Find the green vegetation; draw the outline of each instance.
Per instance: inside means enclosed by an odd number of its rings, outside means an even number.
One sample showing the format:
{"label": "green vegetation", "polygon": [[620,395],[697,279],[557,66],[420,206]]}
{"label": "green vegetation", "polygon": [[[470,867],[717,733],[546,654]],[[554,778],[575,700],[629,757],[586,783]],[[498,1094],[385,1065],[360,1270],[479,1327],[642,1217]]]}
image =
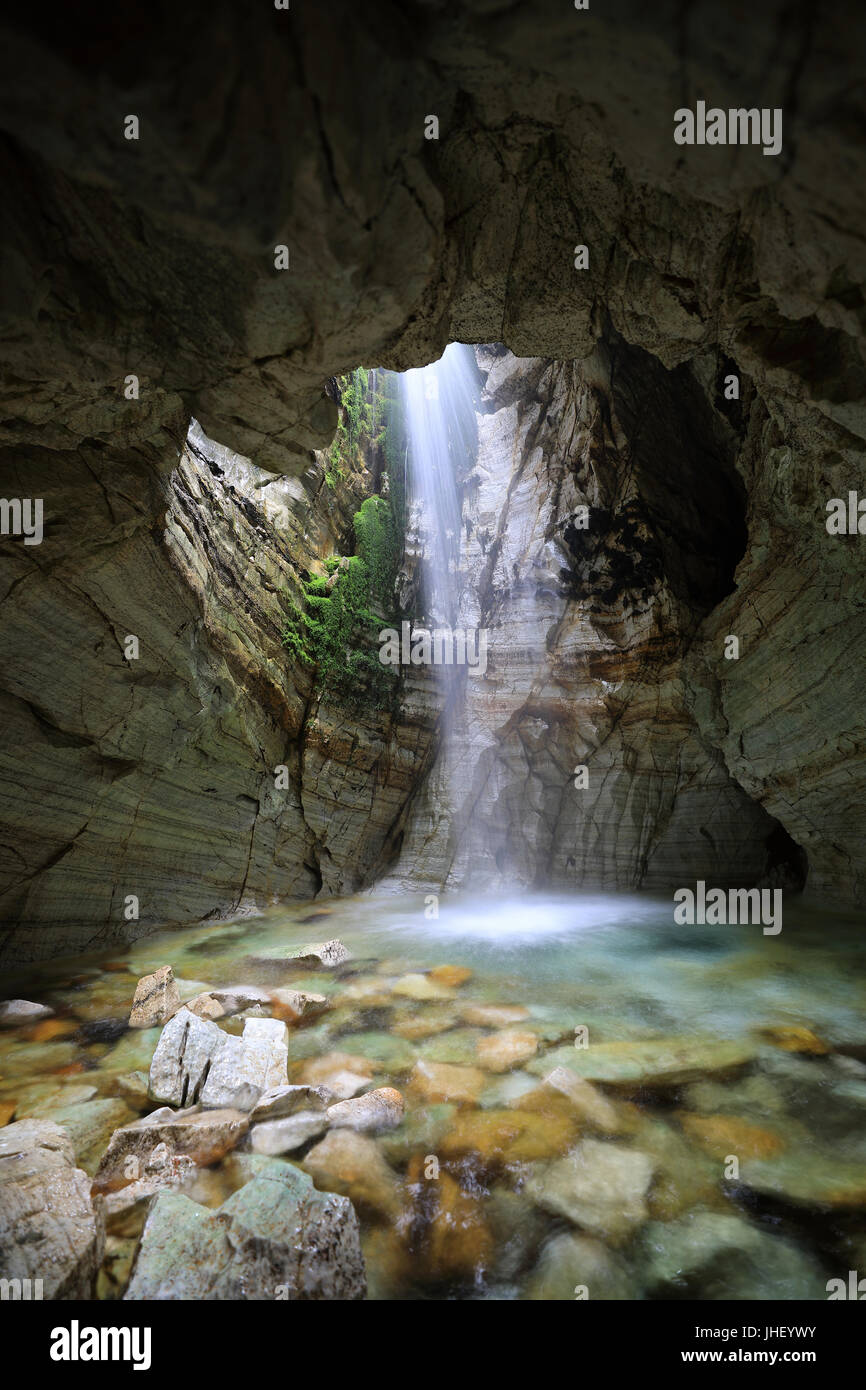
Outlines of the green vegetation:
{"label": "green vegetation", "polygon": [[396,672],[378,662],[380,629],[400,624],[394,590],[401,561],[405,521],[405,430],[396,375],[392,373],[377,373],[375,393],[370,397],[368,372],[361,368],[341,380],[341,412],[337,435],[330,451],[326,479],[332,488],[346,475],[346,469],[363,467],[378,449],[387,466],[389,483],[388,496],[374,495],[367,498],[353,516],[354,554],[349,557],[330,556],[325,563],[327,574],[303,581],[305,608],[291,603],[282,643],[295,658],[316,667],[316,684],[352,704],[386,708],[393,706],[400,685]]}
{"label": "green vegetation", "polygon": [[348,472],[363,465],[362,441],[372,434],[374,409],[368,399],[369,373],[362,367],[337,379],[340,401],[338,428],[329,450],[325,478],[329,487],[334,488],[347,476]]}

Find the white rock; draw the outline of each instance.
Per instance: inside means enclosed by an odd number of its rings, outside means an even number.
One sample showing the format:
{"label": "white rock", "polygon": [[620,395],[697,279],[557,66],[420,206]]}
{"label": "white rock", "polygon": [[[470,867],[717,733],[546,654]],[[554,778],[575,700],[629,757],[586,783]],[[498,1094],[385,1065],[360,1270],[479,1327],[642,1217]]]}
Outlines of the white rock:
{"label": "white rock", "polygon": [[199,1019],[183,1005],[163,1028],[151,1062],[149,1078],[149,1092],[154,1100],[182,1108],[197,1103],[214,1058],[226,1035],[212,1022]]}
{"label": "white rock", "polygon": [[215,1052],[200,1094],[200,1103],[207,1108],[232,1108],[251,1110],[264,1092],[273,1087],[287,1084],[288,1032],[285,1024],[277,1019],[246,1019],[242,1037],[221,1033],[222,1043]]}
{"label": "white rock", "polygon": [[17,999],[3,1001],[0,1005],[0,1027],[8,1027],[31,1023],[53,1015],[53,1010],[44,1005],[24,1000]]}
{"label": "white rock", "polygon": [[263,1092],[272,1087],[287,1084],[288,1034],[285,1024],[274,1019],[247,1019],[242,1037],[223,1032],[215,1023],[199,1019],[183,1006],[164,1027],[151,1064],[149,1090],[154,1100],[180,1107],[197,1104],[207,1108],[251,1110]]}

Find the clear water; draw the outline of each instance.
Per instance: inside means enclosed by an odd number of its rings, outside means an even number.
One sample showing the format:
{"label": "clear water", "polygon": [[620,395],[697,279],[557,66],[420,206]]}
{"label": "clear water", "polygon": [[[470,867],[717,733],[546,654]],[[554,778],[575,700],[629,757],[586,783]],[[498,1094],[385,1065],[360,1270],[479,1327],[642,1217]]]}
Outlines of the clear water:
{"label": "clear water", "polygon": [[[7,1120],[82,1101],[82,1086],[95,1087],[98,1099],[124,1097],[133,1114],[150,1107],[130,1090],[128,1075],[146,1070],[160,1030],[123,1031],[138,976],[170,962],[186,997],[206,986],[237,983],[295,987],[325,993],[333,1006],[322,1017],[290,1029],[290,1080],[299,1080],[306,1063],[333,1053],[373,1056],[371,1085],[394,1085],[406,1098],[407,1118],[399,1132],[374,1137],[398,1195],[398,1217],[358,1201],[372,1298],[570,1298],[582,1282],[593,1298],[826,1298],[825,1282],[866,1264],[866,944],[862,917],[835,915],[789,900],[782,935],[766,938],[758,927],[676,927],[669,900],[617,895],[442,898],[438,919],[427,919],[424,898],[365,896],[297,905],[238,921],[165,930],[122,949],[43,965],[5,980],[4,994],[48,1003],[56,1012],[52,1021],[0,1032],[0,1106]],[[578,1037],[593,1047],[641,1045],[652,1039],[683,1038],[698,1058],[696,1073],[673,1083],[649,1074],[597,1085],[618,1115],[616,1134],[577,1119],[561,1094],[540,1088],[549,1054],[569,1055]],[[602,1198],[576,1218],[537,1197],[553,1164],[589,1140],[603,1171],[613,1150],[646,1154],[653,1167],[650,1187],[634,1200],[611,1169]],[[537,1038],[537,1053],[497,1072],[479,1059],[478,1045],[498,1031],[461,1017],[472,1004],[518,1006],[528,1013],[508,1028]],[[476,1096],[454,1104],[425,1098],[410,1077],[418,1056],[483,1073]],[[114,1221],[100,1294],[118,1297],[144,1216],[143,1208]],[[266,960],[270,952],[337,936],[353,958],[338,970],[313,972]],[[420,1001],[392,991],[398,981],[445,965],[472,972],[443,999]],[[215,1206],[238,1181],[237,1166],[227,1160],[197,1178],[190,1195]],[[744,1043],[746,1060],[723,1072],[714,1068],[714,1051],[723,1039]],[[532,1145],[509,1149],[509,1115],[531,1119]],[[77,1136],[91,1172],[118,1116],[104,1134]],[[440,1165],[440,1178],[426,1179],[423,1165],[432,1155]],[[731,1178],[725,1163],[740,1147],[741,1173]],[[303,1162],[305,1149],[285,1160]]]}

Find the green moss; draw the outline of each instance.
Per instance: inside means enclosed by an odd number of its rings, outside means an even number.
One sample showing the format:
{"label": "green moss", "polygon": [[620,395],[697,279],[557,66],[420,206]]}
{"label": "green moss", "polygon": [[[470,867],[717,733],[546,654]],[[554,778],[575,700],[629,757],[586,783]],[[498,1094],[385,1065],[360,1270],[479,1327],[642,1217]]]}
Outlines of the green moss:
{"label": "green moss", "polygon": [[293,657],[315,667],[317,687],[339,694],[348,704],[392,708],[399,690],[399,679],[393,669],[380,664],[378,635],[383,627],[398,626],[401,620],[395,597],[396,580],[402,558],[405,523],[405,429],[396,374],[377,372],[371,398],[369,374],[362,367],[338,381],[341,399],[338,431],[329,453],[325,477],[331,488],[351,470],[365,465],[370,450],[381,449],[389,473],[389,497],[369,496],[353,516],[354,554],[347,563],[334,555],[325,559],[326,576],[314,576],[303,583],[305,605],[303,610],[290,600],[282,642]]}

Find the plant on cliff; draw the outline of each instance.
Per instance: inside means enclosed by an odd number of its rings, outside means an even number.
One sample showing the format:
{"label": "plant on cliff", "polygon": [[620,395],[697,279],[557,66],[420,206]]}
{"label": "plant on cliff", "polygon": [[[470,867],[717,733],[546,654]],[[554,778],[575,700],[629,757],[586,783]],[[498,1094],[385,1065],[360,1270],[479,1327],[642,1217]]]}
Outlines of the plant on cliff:
{"label": "plant on cliff", "polygon": [[369,374],[365,368],[359,367],[352,372],[337,378],[339,397],[338,425],[335,436],[327,452],[325,478],[329,487],[334,488],[352,471],[363,466],[363,441],[371,435],[373,424],[373,407],[369,399]]}
{"label": "plant on cliff", "polygon": [[396,574],[400,559],[400,542],[388,502],[378,495],[366,499],[354,517],[356,554],[341,561],[333,556],[325,563],[330,575],[312,577],[304,582],[305,609],[292,603],[282,639],[284,645],[296,658],[316,667],[316,683],[321,689],[337,693],[350,704],[387,708],[394,702],[399,682],[394,671],[380,664],[378,635],[383,626],[390,625]]}

